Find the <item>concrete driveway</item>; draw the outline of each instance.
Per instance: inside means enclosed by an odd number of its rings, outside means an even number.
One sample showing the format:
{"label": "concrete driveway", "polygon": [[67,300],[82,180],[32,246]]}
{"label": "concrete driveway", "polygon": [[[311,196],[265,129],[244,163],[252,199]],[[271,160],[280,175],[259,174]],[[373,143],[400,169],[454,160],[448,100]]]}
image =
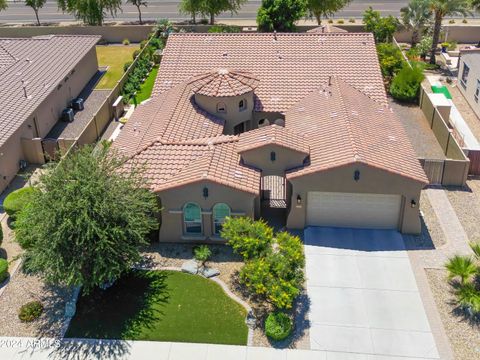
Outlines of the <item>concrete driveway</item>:
{"label": "concrete driveway", "polygon": [[[304,231],[306,262],[307,290],[310,301],[310,341],[312,349],[328,351],[389,356],[401,356],[409,358],[438,359],[439,355],[434,341],[401,234],[395,231],[309,227]],[[369,355],[365,355],[358,358],[371,359]]]}

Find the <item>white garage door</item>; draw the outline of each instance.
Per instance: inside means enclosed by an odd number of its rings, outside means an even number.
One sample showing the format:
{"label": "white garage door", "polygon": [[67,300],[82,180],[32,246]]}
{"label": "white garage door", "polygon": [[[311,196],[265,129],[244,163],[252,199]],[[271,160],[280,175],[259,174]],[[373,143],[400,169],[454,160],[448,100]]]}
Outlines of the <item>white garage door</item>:
{"label": "white garage door", "polygon": [[324,226],[343,227],[366,228],[389,229],[397,229],[399,222],[401,202],[401,195],[373,194],[339,193],[331,192],[309,192],[307,200],[307,226]]}

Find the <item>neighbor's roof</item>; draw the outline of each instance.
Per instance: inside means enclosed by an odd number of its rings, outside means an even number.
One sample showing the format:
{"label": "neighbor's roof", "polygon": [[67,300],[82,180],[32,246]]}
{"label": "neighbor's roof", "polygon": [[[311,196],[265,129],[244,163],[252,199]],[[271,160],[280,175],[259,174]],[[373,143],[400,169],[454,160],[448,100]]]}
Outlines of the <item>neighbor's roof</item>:
{"label": "neighbor's roof", "polygon": [[304,137],[289,129],[274,124],[250,131],[244,133],[239,136],[238,151],[240,153],[272,144],[302,153],[308,155],[309,153],[309,147]]}
{"label": "neighbor's roof", "polygon": [[416,156],[413,148],[400,121],[388,106],[376,102],[339,78],[332,78],[330,85],[325,85],[311,93],[286,113],[286,128],[304,134],[307,141],[310,145],[310,163],[306,166],[291,171],[287,174],[287,178],[294,178],[320,171],[355,163],[361,163],[425,183],[429,182]]}
{"label": "neighbor's roof", "polygon": [[239,96],[252,91],[257,87],[259,81],[251,74],[241,71],[239,71],[222,68],[196,77],[190,82],[193,91],[197,94],[208,96],[218,97]]}
{"label": "neighbor's roof", "polygon": [[208,181],[223,185],[257,195],[260,191],[259,186],[261,171],[242,165],[240,157],[236,149],[238,137],[234,136],[216,136],[218,137],[181,141],[171,141],[167,142],[157,139],[138,152],[128,161],[126,165],[134,163],[144,164],[146,168],[146,176],[153,191],[160,191],[202,181]]}
{"label": "neighbor's roof", "polygon": [[319,26],[311,29],[306,32],[308,33],[347,33],[348,31],[344,29],[330,25],[331,24],[327,24],[325,25]]}
{"label": "neighbor's roof", "polygon": [[70,75],[74,68],[99,40],[101,36],[69,35],[52,35],[32,38],[0,38],[0,146],[4,143],[28,118],[49,94]]}
{"label": "neighbor's roof", "polygon": [[282,34],[263,33],[217,34],[186,33],[170,35],[163,53],[162,64],[152,94],[157,95],[197,75],[211,72],[212,69],[225,68],[253,73],[260,81],[255,91],[255,111],[263,111],[284,112],[326,81],[329,76],[336,75],[344,79],[349,83],[375,100],[386,103],[386,95],[378,61],[373,35],[368,33],[294,33]]}

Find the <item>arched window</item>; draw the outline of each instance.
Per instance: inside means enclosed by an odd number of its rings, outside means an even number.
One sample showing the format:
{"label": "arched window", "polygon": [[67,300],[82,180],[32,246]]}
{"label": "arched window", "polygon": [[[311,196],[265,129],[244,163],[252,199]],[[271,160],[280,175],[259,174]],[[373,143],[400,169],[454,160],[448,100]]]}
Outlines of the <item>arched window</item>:
{"label": "arched window", "polygon": [[220,101],[217,105],[217,112],[220,113],[226,113],[226,107],[225,103],[221,102]]}
{"label": "arched window", "polygon": [[223,203],[217,203],[213,208],[213,231],[215,235],[219,235],[226,218],[230,216],[230,208],[227,204]]}
{"label": "arched window", "polygon": [[239,111],[242,111],[246,109],[247,107],[247,101],[244,99],[243,99],[239,101]]}
{"label": "arched window", "polygon": [[185,234],[196,234],[198,235],[203,233],[202,225],[202,220],[201,209],[197,204],[193,203],[186,203],[183,209],[183,214],[184,230]]}

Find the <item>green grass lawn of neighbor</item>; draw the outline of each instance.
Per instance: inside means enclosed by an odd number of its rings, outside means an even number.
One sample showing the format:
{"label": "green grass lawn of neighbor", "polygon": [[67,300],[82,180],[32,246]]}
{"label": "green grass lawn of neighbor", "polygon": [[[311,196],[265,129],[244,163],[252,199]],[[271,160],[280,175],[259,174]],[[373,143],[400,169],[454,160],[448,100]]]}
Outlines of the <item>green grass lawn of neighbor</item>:
{"label": "green grass lawn of neighbor", "polygon": [[248,332],[245,322],[246,312],[243,307],[225,294],[223,290],[217,283],[199,276],[173,271],[146,271],[138,270],[130,273],[115,282],[113,286],[105,290],[97,289],[87,295],[79,297],[76,312],[65,337],[84,338],[142,340],[246,345]]}
{"label": "green grass lawn of neighbor", "polygon": [[98,45],[96,49],[99,66],[108,66],[107,72],[102,77],[96,87],[96,89],[112,89],[122,77],[124,72],[123,68],[125,63],[133,60],[133,52],[139,48],[139,46],[131,45],[126,46],[124,45],[106,45],[108,46]]}
{"label": "green grass lawn of neighbor", "polygon": [[[152,69],[144,83],[141,85],[141,89],[138,91],[136,96],[137,100],[137,104],[139,104],[144,101],[150,98],[156,78],[158,73],[159,67],[159,65],[155,65]],[[133,97],[130,101],[131,104],[135,103],[134,102]]]}

